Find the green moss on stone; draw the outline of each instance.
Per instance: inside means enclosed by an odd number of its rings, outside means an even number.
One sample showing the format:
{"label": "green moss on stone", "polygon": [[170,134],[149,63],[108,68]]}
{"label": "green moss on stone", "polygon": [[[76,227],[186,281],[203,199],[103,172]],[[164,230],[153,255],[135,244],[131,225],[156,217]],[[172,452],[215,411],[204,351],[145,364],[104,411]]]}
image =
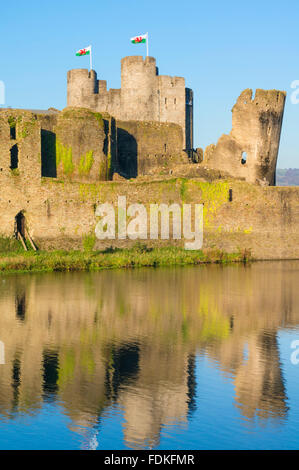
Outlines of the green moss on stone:
{"label": "green moss on stone", "polygon": [[36,124],[36,120],[34,119],[29,120],[31,121],[27,121],[21,122],[23,123],[18,126],[18,138],[24,139],[32,133],[34,129]]}
{"label": "green moss on stone", "polygon": [[98,122],[101,128],[103,128],[104,124],[103,117],[101,113],[96,112],[94,113],[93,114]]}
{"label": "green moss on stone", "polygon": [[186,196],[187,186],[187,182],[185,178],[182,178],[181,181],[181,185],[180,190],[181,200],[184,202]]}
{"label": "green moss on stone", "polygon": [[9,126],[12,128],[16,126],[16,118],[12,116],[11,115],[8,119]]}
{"label": "green moss on stone", "polygon": [[91,151],[93,150],[89,151],[85,154],[81,156],[79,164],[79,174],[83,176],[86,175],[86,176],[89,175],[90,172],[94,162],[93,151]]}
{"label": "green moss on stone", "polygon": [[57,169],[61,163],[63,167],[63,173],[66,175],[70,175],[73,173],[74,169],[74,165],[72,159],[72,149],[73,148],[64,146],[58,139],[56,142],[56,161]]}
{"label": "green moss on stone", "polygon": [[201,195],[200,202],[204,203],[203,214],[204,220],[204,224],[207,228],[211,225],[219,209],[227,202],[228,198],[229,185],[226,181],[214,183],[204,182],[198,182],[194,181],[190,181],[190,185],[195,185],[200,191]]}
{"label": "green moss on stone", "polygon": [[60,118],[65,119],[80,119],[84,120],[89,119],[96,119],[100,127],[102,128],[104,127],[104,123],[102,114],[97,112],[94,112],[86,108],[66,108],[61,114]]}

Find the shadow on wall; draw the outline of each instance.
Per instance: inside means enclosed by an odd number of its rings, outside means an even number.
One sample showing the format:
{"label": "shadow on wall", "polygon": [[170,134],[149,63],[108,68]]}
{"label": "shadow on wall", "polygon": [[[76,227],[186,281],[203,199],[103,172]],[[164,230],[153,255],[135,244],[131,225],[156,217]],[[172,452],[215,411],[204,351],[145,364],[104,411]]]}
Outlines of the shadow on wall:
{"label": "shadow on wall", "polygon": [[23,236],[21,237],[25,237],[26,221],[23,211],[21,211],[16,215],[15,220],[15,233],[19,233]]}
{"label": "shadow on wall", "polygon": [[10,169],[13,170],[18,168],[18,162],[19,164],[18,155],[18,147],[16,143],[11,149],[10,152]]}
{"label": "shadow on wall", "polygon": [[46,130],[41,129],[41,163],[42,167],[41,171],[42,173],[42,177],[52,177],[57,178],[56,155],[56,136],[53,132]]}
{"label": "shadow on wall", "polygon": [[133,178],[137,177],[138,173],[137,152],[137,144],[136,140],[133,135],[132,135],[125,130],[117,127],[118,158],[118,162],[120,171],[122,175],[128,178]]}

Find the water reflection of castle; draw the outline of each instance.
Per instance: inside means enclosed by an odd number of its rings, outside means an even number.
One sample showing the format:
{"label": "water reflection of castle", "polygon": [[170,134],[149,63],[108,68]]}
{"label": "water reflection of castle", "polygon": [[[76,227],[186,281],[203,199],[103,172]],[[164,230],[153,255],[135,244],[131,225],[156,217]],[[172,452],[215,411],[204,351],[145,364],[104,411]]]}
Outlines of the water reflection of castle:
{"label": "water reflection of castle", "polygon": [[[17,276],[7,278],[0,284],[0,338],[5,344],[6,366],[0,366],[0,415],[11,416],[18,412],[33,412],[41,407],[44,401],[58,399],[73,423],[72,429],[93,429],[97,424],[104,410],[114,402],[124,410],[124,440],[129,447],[153,447],[159,444],[161,427],[174,422],[185,425],[195,405],[195,354],[198,349],[205,350],[209,357],[216,360],[221,370],[233,374],[235,385],[235,402],[243,415],[249,418],[284,417],[287,411],[285,391],[279,357],[276,334],[279,325],[296,325],[299,321],[299,312],[295,313],[295,307],[298,303],[298,274],[291,263],[283,264],[275,271],[269,262],[266,266],[257,264],[246,268],[241,266],[214,268],[130,271],[91,274]],[[248,358],[244,358],[244,346],[248,348]]]}

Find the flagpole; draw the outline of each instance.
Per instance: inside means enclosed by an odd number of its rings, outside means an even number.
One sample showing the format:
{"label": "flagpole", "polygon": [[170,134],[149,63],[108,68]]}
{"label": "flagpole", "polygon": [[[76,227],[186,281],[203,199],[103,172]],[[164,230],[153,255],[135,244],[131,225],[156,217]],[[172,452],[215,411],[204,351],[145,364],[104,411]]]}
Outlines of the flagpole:
{"label": "flagpole", "polygon": [[146,43],[147,47],[147,57],[149,55],[149,51],[148,38],[148,32],[146,33],[147,35]]}
{"label": "flagpole", "polygon": [[90,72],[92,69],[92,46],[90,46]]}

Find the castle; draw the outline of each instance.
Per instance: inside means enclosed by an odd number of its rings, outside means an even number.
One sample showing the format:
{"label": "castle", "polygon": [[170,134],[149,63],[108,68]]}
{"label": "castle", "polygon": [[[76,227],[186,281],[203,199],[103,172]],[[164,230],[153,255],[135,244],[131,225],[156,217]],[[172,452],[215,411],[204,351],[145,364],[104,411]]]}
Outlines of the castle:
{"label": "castle", "polygon": [[[193,91],[186,87],[184,77],[159,76],[155,58],[134,56],[123,58],[121,64],[121,89],[107,91],[107,81],[97,79],[96,71],[84,69],[70,70],[67,75],[67,108],[61,112],[54,110],[32,112],[30,117],[20,111],[4,110],[2,129],[3,151],[11,157],[10,170],[22,169],[15,163],[22,158],[18,153],[21,149],[17,137],[21,135],[22,122],[31,122],[23,133],[32,132],[36,123],[36,141],[28,151],[31,155],[27,174],[34,170],[35,175],[87,182],[111,180],[117,174],[124,178],[171,173],[188,176],[203,174],[206,169],[217,171],[224,177],[228,176],[254,183],[274,185],[276,167],[285,102],[285,92],[257,90],[254,98],[251,90],[245,90],[238,99],[233,109],[233,124],[231,133],[220,138],[217,144],[208,146],[204,152],[200,149],[193,150]],[[40,152],[41,167],[34,169],[33,156]],[[7,166],[3,163],[4,172]]]}
{"label": "castle", "polygon": [[183,147],[188,150],[193,149],[193,93],[191,89],[185,87],[185,79],[181,77],[160,76],[156,65],[156,61],[153,57],[129,56],[121,59],[121,89],[111,89],[107,92],[107,82],[103,80],[98,80],[96,72],[91,69],[90,73],[87,69],[78,69],[70,70],[67,75],[67,107],[82,107],[91,109],[95,111],[108,113],[118,120],[125,121],[142,121],[169,122],[178,124],[183,130]]}
{"label": "castle", "polygon": [[[47,111],[35,110],[1,109],[0,114],[0,236],[10,237],[17,233],[33,240],[39,248],[81,248],[84,238],[93,236],[96,222],[95,209],[100,202],[117,203],[118,194],[126,196],[128,204],[138,202],[145,204],[189,201],[205,204],[205,230],[204,247],[216,246],[227,251],[249,248],[256,257],[299,258],[299,225],[298,188],[275,188],[275,175],[286,94],[276,90],[256,90],[255,97],[249,88],[241,94],[233,108],[232,131],[204,150],[193,148],[193,91],[185,86],[185,78],[158,76],[155,58],[134,56],[122,59],[120,90],[107,90],[106,82],[97,78],[96,72],[82,69],[68,71],[68,105],[62,112],[51,108]],[[103,246],[96,240],[95,247]]]}
{"label": "castle", "polygon": [[[286,93],[274,90],[257,90],[254,98],[252,91],[247,89],[242,93],[233,109],[233,127],[229,136],[222,136],[216,145],[211,145],[206,150],[204,163],[202,150],[193,151],[193,91],[185,86],[185,80],[181,77],[159,76],[156,60],[152,57],[131,56],[121,59],[121,89],[107,91],[107,81],[97,79],[96,71],[84,69],[70,70],[67,75],[67,107],[86,108],[100,113],[107,112],[118,121],[118,147],[120,170],[125,174],[133,176],[145,174],[153,167],[160,167],[171,162],[180,163],[186,162],[180,151],[185,150],[189,158],[208,167],[254,183],[275,185],[275,175]],[[141,122],[147,123],[147,132],[151,123],[161,124],[159,128],[152,130],[155,135],[147,152],[142,151],[145,140],[146,131],[137,129]],[[180,127],[183,133],[182,142],[178,138],[173,141],[168,133],[169,129],[161,123],[173,123]],[[154,152],[153,141],[159,141],[162,145]],[[132,173],[132,162],[136,160],[136,171]],[[134,129],[127,123],[135,121]],[[170,134],[175,134],[174,128],[172,128]],[[158,154],[160,158],[156,164]]]}

